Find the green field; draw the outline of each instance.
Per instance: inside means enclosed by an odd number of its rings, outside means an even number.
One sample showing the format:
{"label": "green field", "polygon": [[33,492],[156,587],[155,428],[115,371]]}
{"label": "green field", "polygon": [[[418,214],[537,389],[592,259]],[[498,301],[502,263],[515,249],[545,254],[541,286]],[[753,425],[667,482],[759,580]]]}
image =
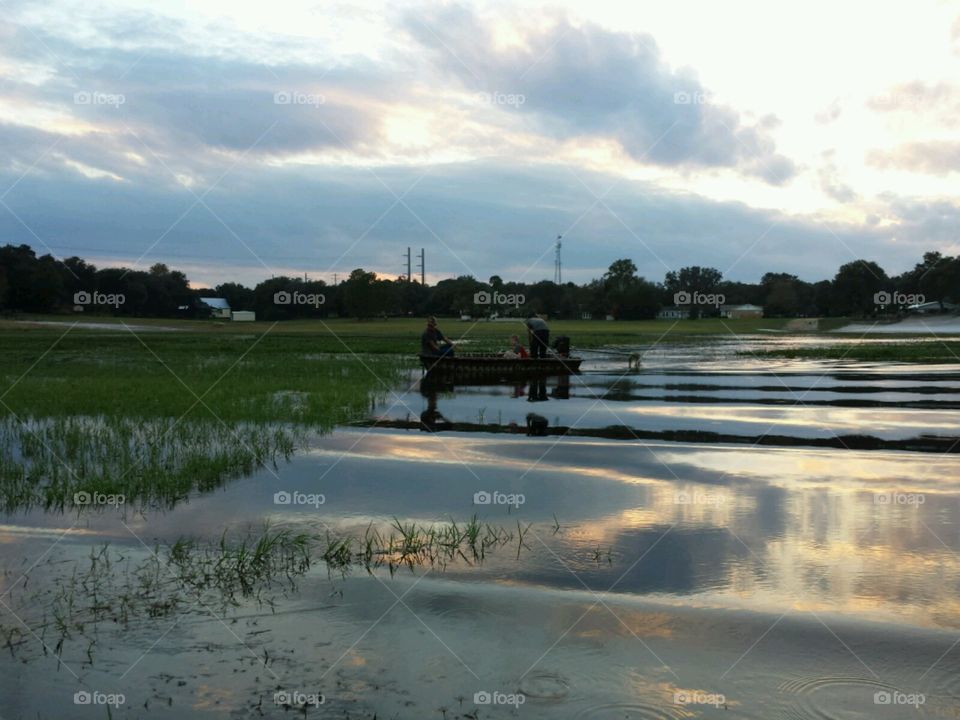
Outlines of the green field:
{"label": "green field", "polygon": [[[239,335],[252,337],[266,332],[271,337],[308,338],[313,352],[338,353],[416,354],[419,347],[419,337],[424,327],[424,318],[358,321],[353,319],[295,320],[279,322],[233,323],[229,321],[142,319],[90,316],[25,316],[18,322],[0,319],[0,341],[13,341],[33,333],[63,333],[75,322],[172,328],[195,335],[231,337]],[[551,322],[551,335],[568,335],[575,347],[589,348],[610,345],[636,345],[668,340],[675,342],[711,335],[738,336],[768,331],[782,331],[789,319],[704,319],[696,320],[598,321],[562,320]],[[466,321],[441,317],[439,324],[444,333],[454,341],[467,341],[478,349],[503,348],[511,334],[520,334],[525,341],[525,328],[521,321]],[[75,328],[69,334],[94,334],[101,338],[114,331]],[[175,334],[142,331],[137,328],[136,335],[153,338]],[[55,321],[55,326],[40,324]]]}
{"label": "green field", "polygon": [[309,435],[366,415],[375,396],[384,398],[399,385],[413,358],[318,353],[314,338],[305,334],[174,332],[166,333],[94,332],[61,328],[15,329],[0,329],[0,503],[6,508],[70,505],[78,492],[123,496],[129,502],[174,502],[195,489],[208,489],[290,456]]}

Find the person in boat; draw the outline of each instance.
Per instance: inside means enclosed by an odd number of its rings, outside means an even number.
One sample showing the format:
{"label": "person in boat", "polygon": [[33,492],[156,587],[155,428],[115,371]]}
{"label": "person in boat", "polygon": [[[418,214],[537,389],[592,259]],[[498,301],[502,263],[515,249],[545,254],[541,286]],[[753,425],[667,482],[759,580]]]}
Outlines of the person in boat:
{"label": "person in boat", "polygon": [[511,359],[524,359],[529,357],[529,354],[519,339],[519,335],[512,335],[510,338],[510,349],[504,353],[504,358]]}
{"label": "person in boat", "polygon": [[452,356],[454,352],[454,345],[444,335],[437,325],[436,318],[432,316],[428,318],[426,328],[421,336],[421,355],[438,357],[443,356]]}
{"label": "person in boat", "polygon": [[549,327],[547,323],[537,315],[533,314],[525,321],[528,331],[530,350],[531,357],[535,359],[540,358],[546,358],[549,344]]}

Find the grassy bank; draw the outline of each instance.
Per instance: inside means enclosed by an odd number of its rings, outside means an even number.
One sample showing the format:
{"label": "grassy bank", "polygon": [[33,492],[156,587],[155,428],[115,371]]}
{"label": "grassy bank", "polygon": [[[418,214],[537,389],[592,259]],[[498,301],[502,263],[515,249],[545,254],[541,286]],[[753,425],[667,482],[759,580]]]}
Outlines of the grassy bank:
{"label": "grassy bank", "polygon": [[798,359],[862,361],[869,362],[945,363],[960,363],[960,342],[953,341],[928,340],[918,342],[860,342],[851,344],[810,347],[781,348],[752,354],[756,356],[765,356]]}

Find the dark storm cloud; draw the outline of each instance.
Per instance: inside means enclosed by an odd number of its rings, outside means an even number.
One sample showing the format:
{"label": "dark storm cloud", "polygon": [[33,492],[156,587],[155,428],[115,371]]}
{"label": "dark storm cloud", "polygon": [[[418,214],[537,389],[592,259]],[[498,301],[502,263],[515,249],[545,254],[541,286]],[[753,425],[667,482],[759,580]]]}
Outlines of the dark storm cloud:
{"label": "dark storm cloud", "polygon": [[415,40],[432,51],[437,64],[471,90],[493,96],[523,96],[524,102],[517,109],[541,131],[562,138],[590,136],[615,139],[635,160],[668,166],[731,167],[774,184],[785,183],[796,173],[792,161],[778,154],[769,130],[775,121],[768,117],[748,126],[736,111],[715,102],[691,72],[672,70],[665,64],[651,35],[612,32],[589,23],[576,27],[561,19],[547,31],[530,30],[521,47],[498,49],[488,28],[471,10],[456,4],[405,15],[404,27]]}
{"label": "dark storm cloud", "polygon": [[[4,201],[60,256],[77,255],[130,263],[162,236],[143,262],[206,266],[191,277],[210,283],[235,277],[251,283],[287,268],[314,273],[366,267],[394,275],[401,271],[399,258],[407,246],[427,248],[428,271],[444,277],[470,273],[485,279],[493,274],[536,281],[551,274],[550,248],[557,233],[565,233],[565,257],[572,280],[585,281],[602,274],[615,258],[631,257],[645,277],[661,280],[665,272],[694,262],[719,268],[732,278],[756,280],[766,271],[789,271],[808,279],[820,279],[856,256],[877,257],[886,233],[855,226],[833,226],[688,195],[666,193],[651,185],[620,181],[603,199],[607,207],[593,205],[595,198],[570,172],[473,164],[420,168],[377,169],[375,177],[365,170],[263,169],[236,168],[205,199],[211,211],[198,204],[180,221],[195,199],[187,190],[169,191],[141,184],[88,181],[79,176],[28,175]],[[38,243],[18,221],[0,207],[0,233],[10,242]],[[608,188],[617,178],[581,175],[589,187]],[[383,184],[399,194],[419,180],[401,206]],[[915,260],[914,247],[901,258],[904,267]]]}

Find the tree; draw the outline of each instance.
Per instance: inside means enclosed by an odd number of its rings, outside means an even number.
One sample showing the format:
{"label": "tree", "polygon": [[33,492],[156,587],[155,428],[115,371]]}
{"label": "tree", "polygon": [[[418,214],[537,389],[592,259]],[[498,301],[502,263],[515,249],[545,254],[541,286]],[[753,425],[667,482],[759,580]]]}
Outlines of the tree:
{"label": "tree", "polygon": [[714,268],[697,266],[689,266],[681,269],[679,273],[672,271],[668,272],[665,277],[665,285],[670,301],[680,293],[684,293],[691,299],[690,314],[691,320],[700,316],[703,303],[700,299],[704,296],[715,295],[722,280],[722,272]]}
{"label": "tree", "polygon": [[234,282],[228,282],[217,286],[212,290],[215,296],[225,298],[232,310],[249,310],[254,309],[255,297],[255,293],[253,289],[248,288],[241,284]]}
{"label": "tree", "polygon": [[840,267],[833,281],[833,296],[832,309],[834,313],[839,315],[862,316],[872,315],[877,309],[875,297],[877,293],[889,290],[890,281],[884,270],[875,262],[863,260],[855,260]]}

